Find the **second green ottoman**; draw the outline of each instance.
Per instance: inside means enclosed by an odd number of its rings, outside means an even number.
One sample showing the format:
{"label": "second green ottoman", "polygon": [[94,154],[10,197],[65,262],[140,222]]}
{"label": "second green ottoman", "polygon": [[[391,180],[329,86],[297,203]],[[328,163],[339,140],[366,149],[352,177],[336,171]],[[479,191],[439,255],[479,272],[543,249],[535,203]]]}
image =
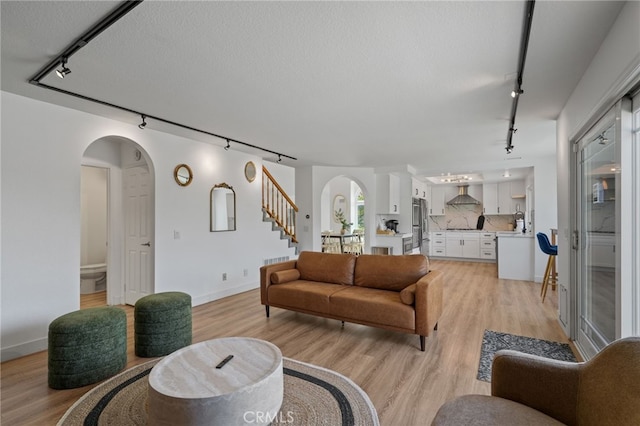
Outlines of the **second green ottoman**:
{"label": "second green ottoman", "polygon": [[163,292],[143,297],[136,302],[134,309],[134,325],[135,355],[142,357],[156,357],[168,355],[176,350],[192,344],[192,323],[191,296],[182,292]]}

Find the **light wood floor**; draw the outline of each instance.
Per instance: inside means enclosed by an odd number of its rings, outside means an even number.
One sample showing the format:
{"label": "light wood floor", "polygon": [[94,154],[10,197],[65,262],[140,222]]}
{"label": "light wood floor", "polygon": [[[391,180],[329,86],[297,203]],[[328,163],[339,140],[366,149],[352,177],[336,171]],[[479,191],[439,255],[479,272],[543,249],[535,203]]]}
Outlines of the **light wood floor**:
{"label": "light wood floor", "polygon": [[[550,290],[543,306],[539,297],[540,285],[524,281],[497,280],[496,264],[452,261],[432,261],[432,268],[445,272],[444,310],[436,333],[426,340],[426,352],[419,351],[419,337],[347,323],[343,329],[339,322],[273,308],[268,320],[259,299],[259,290],[254,290],[193,308],[193,343],[223,336],[249,336],[271,341],[280,348],[284,356],[325,367],[346,375],[366,391],[376,408],[382,425],[428,425],[438,408],[445,402],[459,395],[470,393],[490,394],[490,384],[476,380],[483,331],[488,329],[555,341],[568,342],[557,323],[557,293]],[[6,425],[53,425],[76,400],[95,385],[69,390],[52,390],[47,387],[47,354],[42,352],[1,364],[1,424]],[[128,368],[149,360],[135,356],[132,331],[133,307],[125,306],[129,321]],[[105,302],[103,292],[82,303],[86,307]]]}

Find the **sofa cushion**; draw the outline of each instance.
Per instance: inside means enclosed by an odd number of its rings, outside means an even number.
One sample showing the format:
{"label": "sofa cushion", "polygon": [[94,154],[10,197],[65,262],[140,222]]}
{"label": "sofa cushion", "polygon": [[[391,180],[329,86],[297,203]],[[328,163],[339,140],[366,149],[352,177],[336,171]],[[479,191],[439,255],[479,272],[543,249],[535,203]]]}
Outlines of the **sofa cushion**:
{"label": "sofa cushion", "polygon": [[422,277],[428,273],[429,267],[427,258],[423,255],[394,255],[390,256],[384,255],[361,255],[356,259],[354,284],[357,286],[399,291],[416,282]]}
{"label": "sofa cushion", "polygon": [[335,293],[330,296],[330,313],[336,316],[379,325],[394,327],[405,330],[415,330],[415,313],[414,308],[401,303],[399,292],[351,286]]}
{"label": "sofa cushion", "polygon": [[285,307],[324,314],[331,312],[329,308],[331,295],[348,287],[338,284],[331,284],[300,280],[269,286],[268,291],[269,304],[277,306]]}
{"label": "sofa cushion", "polygon": [[336,284],[349,285],[353,285],[354,268],[356,256],[352,254],[340,254],[305,251],[300,253],[296,266],[300,274],[300,279],[303,280]]}
{"label": "sofa cushion", "polygon": [[400,293],[400,298],[403,303],[407,305],[413,305],[415,301],[415,297],[416,285],[415,283],[404,288]]}
{"label": "sofa cushion", "polygon": [[507,399],[482,395],[464,395],[444,404],[437,413],[431,425],[436,426],[481,425],[493,426],[498,425],[529,425],[533,426],[556,425],[564,424],[532,408]]}
{"label": "sofa cushion", "polygon": [[289,282],[297,280],[300,278],[300,272],[296,269],[288,269],[290,270],[277,271],[272,273],[270,279],[273,284],[277,284]]}

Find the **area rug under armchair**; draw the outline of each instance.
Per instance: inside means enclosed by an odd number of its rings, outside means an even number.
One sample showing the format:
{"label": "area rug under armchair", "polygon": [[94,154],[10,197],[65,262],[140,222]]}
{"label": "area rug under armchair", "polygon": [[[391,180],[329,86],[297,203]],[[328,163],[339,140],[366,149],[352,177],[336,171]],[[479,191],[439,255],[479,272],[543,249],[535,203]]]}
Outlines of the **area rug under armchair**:
{"label": "area rug under armchair", "polygon": [[552,359],[571,362],[577,362],[569,344],[556,342],[488,330],[484,331],[483,340],[477,377],[478,380],[489,382],[491,381],[491,368],[494,354],[498,351],[505,349],[514,350],[532,355],[536,355]]}

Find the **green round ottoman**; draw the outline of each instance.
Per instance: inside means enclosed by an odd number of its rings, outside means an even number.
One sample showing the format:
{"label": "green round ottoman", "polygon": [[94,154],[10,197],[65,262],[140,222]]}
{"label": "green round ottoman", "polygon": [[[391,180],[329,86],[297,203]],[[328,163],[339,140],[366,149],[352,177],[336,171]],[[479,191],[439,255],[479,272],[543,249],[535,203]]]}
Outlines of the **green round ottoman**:
{"label": "green round ottoman", "polygon": [[182,292],[165,292],[150,295],[140,298],[136,303],[134,309],[134,325],[135,355],[142,357],[156,357],[168,355],[176,350],[192,344],[192,321],[191,296]]}
{"label": "green round ottoman", "polygon": [[127,320],[125,311],[116,307],[106,306],[80,310],[69,313],[57,318],[50,323],[48,331],[48,379],[49,387],[56,389],[67,389],[80,387],[97,382],[114,375],[123,369],[127,362]]}

